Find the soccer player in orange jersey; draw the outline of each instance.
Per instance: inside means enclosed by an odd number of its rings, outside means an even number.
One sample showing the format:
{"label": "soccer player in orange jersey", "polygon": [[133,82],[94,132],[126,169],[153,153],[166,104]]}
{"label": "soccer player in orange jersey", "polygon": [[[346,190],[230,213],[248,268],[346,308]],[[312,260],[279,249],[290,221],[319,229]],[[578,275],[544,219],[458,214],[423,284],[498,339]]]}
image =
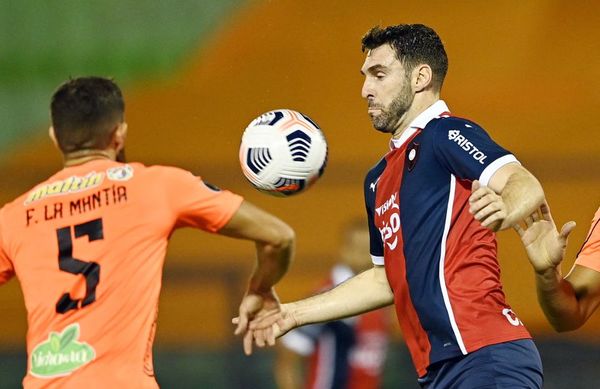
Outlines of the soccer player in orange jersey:
{"label": "soccer player in orange jersey", "polygon": [[170,235],[177,228],[192,227],[215,233],[256,242],[257,264],[250,278],[248,290],[241,303],[239,333],[244,332],[247,321],[262,310],[279,304],[272,287],[285,273],[293,255],[295,238],[293,230],[281,220],[243,200],[240,196],[205,184],[200,178],[178,168],[123,162],[127,125],[124,120],[124,104],[120,88],[112,81],[98,76],[68,80],[52,96],[50,135],[64,156],[64,169],[0,209],[0,285],[15,275],[21,284],[28,316],[27,350],[29,366],[23,382],[24,388],[158,388],[152,365],[152,346],[155,329],[162,268]]}
{"label": "soccer player in orange jersey", "polygon": [[549,207],[546,203],[541,208],[541,219],[537,212],[526,219],[526,229],[516,224],[515,228],[519,234],[535,271],[538,300],[550,324],[558,331],[567,331],[576,329],[583,325],[600,304],[600,208],[597,210],[587,237],[577,256],[574,266],[566,277],[562,276],[560,265],[564,257],[568,236],[575,226],[573,221],[564,224],[559,234],[552,218]]}

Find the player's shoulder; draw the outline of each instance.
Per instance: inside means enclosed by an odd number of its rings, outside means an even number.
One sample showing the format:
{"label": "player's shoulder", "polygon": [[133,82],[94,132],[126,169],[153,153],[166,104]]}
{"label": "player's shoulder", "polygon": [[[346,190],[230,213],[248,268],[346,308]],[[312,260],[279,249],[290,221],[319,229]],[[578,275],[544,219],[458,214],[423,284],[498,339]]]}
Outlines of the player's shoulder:
{"label": "player's shoulder", "polygon": [[465,129],[470,130],[484,130],[481,126],[472,120],[457,116],[449,116],[441,116],[437,118],[433,119],[428,123],[427,128],[432,128],[436,132]]}
{"label": "player's shoulder", "polygon": [[374,165],[368,170],[364,180],[365,184],[366,184],[377,178],[381,175],[385,168],[387,164],[385,157],[383,157]]}
{"label": "player's shoulder", "polygon": [[166,180],[171,181],[184,180],[189,179],[195,177],[193,173],[186,169],[174,166],[164,165],[149,165],[137,164],[136,172],[139,170],[140,176],[149,178],[153,180]]}
{"label": "player's shoulder", "polygon": [[600,241],[600,207],[599,207],[595,213],[592,220],[591,225],[591,229],[589,235],[589,239],[593,239],[595,241]]}
{"label": "player's shoulder", "polygon": [[596,222],[599,220],[600,220],[600,208],[599,206],[594,216],[593,221]]}

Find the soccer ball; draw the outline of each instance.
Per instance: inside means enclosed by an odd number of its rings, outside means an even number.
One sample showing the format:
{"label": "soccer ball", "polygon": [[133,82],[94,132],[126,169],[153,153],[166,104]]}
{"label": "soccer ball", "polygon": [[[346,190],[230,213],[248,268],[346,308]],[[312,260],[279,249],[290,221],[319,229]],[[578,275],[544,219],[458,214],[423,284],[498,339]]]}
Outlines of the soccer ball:
{"label": "soccer ball", "polygon": [[323,174],[327,161],[327,143],[318,125],[307,116],[299,112],[287,109],[279,109],[262,114],[251,122],[246,128],[242,137],[239,155],[242,171],[251,184],[258,190],[271,195],[283,197],[299,193],[307,189]]}

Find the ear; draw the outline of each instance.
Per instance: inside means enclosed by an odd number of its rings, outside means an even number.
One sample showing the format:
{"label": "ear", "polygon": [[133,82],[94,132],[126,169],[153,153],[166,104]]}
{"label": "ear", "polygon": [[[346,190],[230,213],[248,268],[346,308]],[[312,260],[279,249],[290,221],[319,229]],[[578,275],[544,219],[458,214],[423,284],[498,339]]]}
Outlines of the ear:
{"label": "ear", "polygon": [[50,126],[48,132],[49,136],[53,143],[55,147],[60,148],[57,141],[55,131],[53,127],[54,126]]}
{"label": "ear", "polygon": [[426,64],[420,64],[415,67],[413,71],[413,85],[416,93],[421,92],[426,89],[432,85],[433,78],[433,74],[432,70],[430,66]]}
{"label": "ear", "polygon": [[126,139],[128,126],[126,122],[121,122],[118,126],[113,135],[113,146],[117,153],[123,149],[125,145],[125,141]]}

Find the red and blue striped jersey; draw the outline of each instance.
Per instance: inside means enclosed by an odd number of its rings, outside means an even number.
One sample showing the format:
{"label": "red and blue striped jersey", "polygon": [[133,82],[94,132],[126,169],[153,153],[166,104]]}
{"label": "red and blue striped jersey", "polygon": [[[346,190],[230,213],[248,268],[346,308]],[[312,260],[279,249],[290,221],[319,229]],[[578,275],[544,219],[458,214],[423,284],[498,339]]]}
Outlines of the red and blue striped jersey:
{"label": "red and blue striped jersey", "polygon": [[417,117],[398,140],[393,140],[392,148],[366,176],[364,189],[371,239],[371,255],[375,264],[385,266],[387,277],[393,291],[398,319],[406,342],[419,376],[423,376],[431,364],[471,352],[488,345],[531,337],[506,302],[500,279],[500,270],[497,259],[495,234],[482,226],[470,213],[468,201],[472,181],[478,179],[485,186],[499,168],[508,163],[518,161],[511,153],[496,144],[481,127],[471,121],[451,116],[445,103],[441,99]]}

